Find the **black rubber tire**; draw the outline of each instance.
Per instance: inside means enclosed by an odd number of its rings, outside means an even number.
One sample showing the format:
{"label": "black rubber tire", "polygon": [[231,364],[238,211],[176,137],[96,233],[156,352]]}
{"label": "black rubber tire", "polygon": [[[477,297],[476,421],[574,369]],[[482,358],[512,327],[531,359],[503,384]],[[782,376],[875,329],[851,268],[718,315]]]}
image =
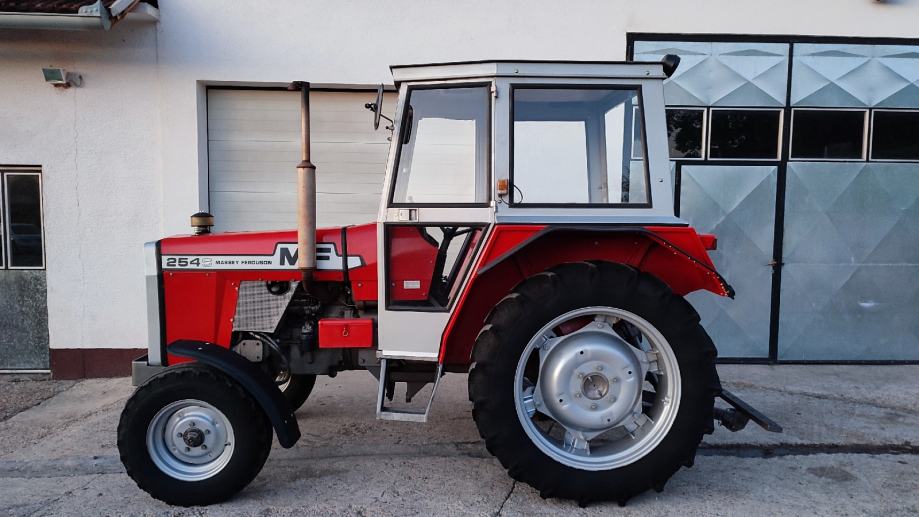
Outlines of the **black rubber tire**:
{"label": "black rubber tire", "polygon": [[[628,499],[651,488],[661,491],[669,478],[682,466],[691,466],[703,435],[713,432],[713,403],[720,386],[715,366],[716,350],[711,340],[700,324],[698,314],[685,299],[676,295],[659,279],[621,264],[580,262],[560,265],[525,280],[491,310],[476,340],[469,378],[469,396],[473,404],[473,417],[489,451],[497,457],[512,477],[537,489],[541,496],[573,499],[584,505],[594,501],[612,500],[624,505]],[[677,415],[667,435],[655,449],[634,463],[613,470],[587,471],[565,466],[541,452],[526,434],[516,414],[513,395],[515,372],[519,358],[530,339],[550,320],[569,311],[588,306],[608,306],[627,310],[647,320],[664,335],[676,355],[681,375],[682,396]]]}
{"label": "black rubber tire", "polygon": [[317,376],[313,374],[305,374],[301,375],[291,375],[289,382],[284,386],[283,393],[293,411],[297,411],[306,401],[311,393],[315,385]]}
{"label": "black rubber tire", "polygon": [[[127,402],[119,422],[117,439],[121,460],[128,474],[140,488],[155,498],[172,505],[188,506],[214,504],[228,499],[248,485],[262,469],[270,451],[273,435],[268,418],[248,393],[237,383],[219,371],[207,366],[194,364],[172,367],[151,378],[137,389]],[[221,411],[227,418],[233,428],[236,441],[233,455],[227,465],[210,479],[191,482],[178,480],[162,472],[153,462],[147,449],[146,436],[148,425],[159,410],[171,403],[182,399],[195,399],[207,402]]]}

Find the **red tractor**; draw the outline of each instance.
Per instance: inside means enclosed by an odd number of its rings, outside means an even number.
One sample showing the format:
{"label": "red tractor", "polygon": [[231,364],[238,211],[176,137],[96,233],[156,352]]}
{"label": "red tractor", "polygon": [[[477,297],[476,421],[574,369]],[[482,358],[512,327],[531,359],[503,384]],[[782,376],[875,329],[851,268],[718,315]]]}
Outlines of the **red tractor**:
{"label": "red tractor", "polygon": [[[715,365],[716,349],[684,295],[700,289],[728,297],[734,294],[706,254],[717,242],[674,216],[662,85],[679,63],[674,55],[658,63],[492,61],[392,67],[400,101],[388,128],[393,136],[377,222],[355,226],[315,229],[316,171],[309,158],[309,84],[293,83],[301,92],[303,151],[298,170],[298,231],[211,234],[212,218],[204,212],[192,217],[193,235],[170,237],[146,245],[149,334],[149,354],[134,363],[135,392],[124,408],[118,428],[118,445],[125,468],[141,489],[170,504],[199,505],[223,501],[242,489],[262,470],[275,434],[281,447],[292,447],[301,435],[294,412],[307,399],[318,375],[335,375],[342,370],[367,370],[379,380],[376,414],[380,419],[425,421],[440,378],[447,372],[467,373],[472,415],[487,448],[516,479],[531,485],[546,497],[624,502],[649,488],[660,490],[678,468],[692,464],[698,445],[717,420],[734,431],[751,419],[773,431],[779,427],[721,388]],[[433,383],[427,405],[398,409],[391,403],[396,383],[405,383],[407,399]],[[380,125],[382,87],[371,109]],[[716,396],[733,407],[715,408]]]}

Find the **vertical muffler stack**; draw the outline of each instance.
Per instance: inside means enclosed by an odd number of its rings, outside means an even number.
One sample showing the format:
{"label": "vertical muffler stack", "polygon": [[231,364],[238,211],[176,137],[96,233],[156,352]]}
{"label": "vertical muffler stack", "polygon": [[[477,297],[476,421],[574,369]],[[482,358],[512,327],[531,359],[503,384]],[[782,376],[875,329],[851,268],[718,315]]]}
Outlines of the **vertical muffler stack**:
{"label": "vertical muffler stack", "polygon": [[298,200],[297,221],[298,243],[298,267],[302,274],[304,289],[308,291],[316,264],[316,168],[310,160],[310,101],[309,97],[310,83],[301,81],[294,81],[288,86],[288,90],[301,92],[300,108],[301,128],[301,162],[297,165],[298,177],[297,186]]}

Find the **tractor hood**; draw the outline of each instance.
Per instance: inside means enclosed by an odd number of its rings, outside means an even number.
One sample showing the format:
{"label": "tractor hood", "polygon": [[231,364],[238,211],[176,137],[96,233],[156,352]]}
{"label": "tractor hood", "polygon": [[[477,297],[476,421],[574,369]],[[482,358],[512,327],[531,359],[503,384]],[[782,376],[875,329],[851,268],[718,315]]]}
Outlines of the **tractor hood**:
{"label": "tractor hood", "polygon": [[[233,232],[168,237],[159,242],[160,266],[164,273],[181,272],[224,272],[242,280],[276,280],[288,273],[292,282],[300,279],[297,267],[297,232],[293,230],[281,231]],[[315,280],[321,282],[360,282],[360,286],[354,285],[355,299],[376,299],[377,232],[375,223],[361,225],[318,229],[316,235],[316,251],[317,265]]]}

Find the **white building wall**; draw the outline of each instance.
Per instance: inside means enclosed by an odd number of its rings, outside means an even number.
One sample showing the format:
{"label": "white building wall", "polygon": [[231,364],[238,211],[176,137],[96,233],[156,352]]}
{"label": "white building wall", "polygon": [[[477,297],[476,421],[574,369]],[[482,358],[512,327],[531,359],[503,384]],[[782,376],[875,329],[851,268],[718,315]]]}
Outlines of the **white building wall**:
{"label": "white building wall", "polygon": [[[50,338],[52,348],[143,347],[145,332],[141,244],[164,234],[186,232],[190,213],[207,208],[206,84],[281,85],[296,79],[324,86],[389,83],[389,64],[489,59],[623,60],[626,54],[626,32],[918,37],[919,1],[827,0],[766,2],[657,0],[587,0],[563,3],[556,0],[380,2],[368,0],[247,2],[220,0],[160,0],[161,21],[157,25],[123,22],[110,32],[0,31],[0,164],[39,164],[43,169]],[[63,66],[84,75],[85,86],[61,91],[41,83],[40,68],[47,65]]]}
{"label": "white building wall", "polygon": [[[145,331],[141,242],[157,238],[161,234],[160,156],[156,58],[156,33],[147,26],[125,24],[112,32],[0,31],[0,165],[41,165],[43,184],[50,344],[54,348],[133,348],[143,345]],[[41,67],[54,65],[83,74],[84,87],[59,89],[43,83]]]}

